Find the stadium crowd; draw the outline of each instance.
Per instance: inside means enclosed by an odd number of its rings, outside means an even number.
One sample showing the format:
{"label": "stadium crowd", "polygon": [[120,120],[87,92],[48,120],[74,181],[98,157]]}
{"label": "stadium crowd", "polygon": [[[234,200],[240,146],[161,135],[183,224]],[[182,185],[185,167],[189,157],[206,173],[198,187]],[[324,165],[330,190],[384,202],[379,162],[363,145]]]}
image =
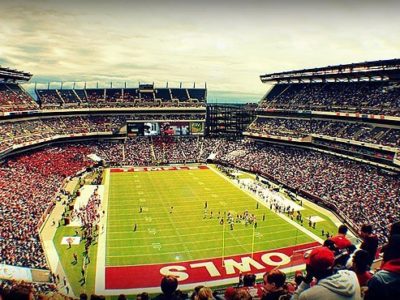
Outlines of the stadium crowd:
{"label": "stadium crowd", "polygon": [[[2,280],[0,283],[0,299],[4,300],[9,299],[24,299],[28,300],[35,299],[53,299],[68,300],[73,298],[70,298],[58,293],[56,285],[53,283],[33,283],[23,282],[12,280]],[[53,298],[47,297],[50,295],[54,296]]]}
{"label": "stadium crowd", "polygon": [[377,114],[400,116],[400,89],[399,85],[386,82],[326,82],[324,83],[316,83],[276,84],[260,105],[259,110],[278,109],[328,111],[341,111]]}
{"label": "stadium crowd", "polygon": [[0,83],[0,112],[16,111],[33,110],[38,109],[39,107],[30,95],[23,90],[16,84],[12,84]]}
{"label": "stadium crowd", "polygon": [[74,135],[80,134],[81,135],[92,133],[116,133],[130,120],[166,120],[170,121],[177,120],[204,120],[205,115],[197,114],[174,114],[170,115],[160,114],[154,115],[139,114],[137,115],[103,116],[81,116],[59,117],[25,120],[15,122],[7,121],[0,123],[0,152],[8,150],[15,146],[21,145],[30,142],[36,142],[44,139],[53,138],[57,136]]}
{"label": "stadium crowd", "polygon": [[[2,180],[0,184],[0,211],[2,218],[0,222],[1,250],[1,258],[0,263],[37,268],[47,268],[44,255],[37,232],[43,215],[52,205],[52,197],[60,188],[64,179],[93,164],[86,156],[92,153],[96,154],[111,164],[140,165],[150,165],[170,163],[203,162],[213,153],[215,162],[258,173],[295,190],[307,194],[333,208],[355,228],[362,229],[362,224],[367,222],[375,225],[375,235],[381,244],[390,242],[388,226],[400,218],[398,211],[400,184],[397,178],[382,174],[375,167],[313,151],[272,146],[259,145],[249,141],[229,141],[221,138],[179,137],[150,137],[131,138],[123,142],[94,142],[46,148],[10,159],[1,166],[0,173]],[[96,216],[95,210],[90,210],[91,215]]]}
{"label": "stadium crowd", "polygon": [[82,108],[107,108],[130,107],[205,107],[206,89],[187,89],[183,88],[175,89],[164,88],[147,90],[114,88],[101,89],[101,88],[87,89],[39,89],[35,91],[37,95],[42,109],[55,109]]}
{"label": "stadium crowd", "polygon": [[47,267],[42,247],[39,240],[38,229],[42,221],[42,216],[53,204],[52,197],[60,188],[64,179],[75,174],[82,169],[93,164],[86,156],[90,150],[86,147],[75,145],[60,148],[56,147],[50,148],[14,158],[3,164],[0,169],[0,200],[0,213],[1,217],[0,224],[0,235],[1,239],[0,248],[0,263],[18,266],[46,269]]}
{"label": "stadium crowd", "polygon": [[259,133],[278,136],[287,136],[300,138],[311,134],[318,135],[322,135],[371,143],[388,146],[399,147],[400,145],[400,129],[396,128],[392,128],[375,126],[365,123],[357,123],[338,121],[332,121],[313,119],[275,118],[265,118],[259,117],[251,124],[247,130],[248,132]]}
{"label": "stadium crowd", "polygon": [[395,154],[395,153],[373,148],[367,148],[363,146],[360,146],[352,144],[343,143],[339,143],[335,141],[331,141],[322,139],[315,139],[314,144],[323,146],[329,149],[333,149],[344,150],[353,153],[375,157],[385,159],[391,161],[393,161]]}
{"label": "stadium crowd", "polygon": [[[387,242],[387,226],[400,217],[396,208],[399,203],[400,183],[396,177],[380,174],[377,168],[367,165],[314,151],[275,146],[262,146],[249,142],[245,143],[227,142],[218,152],[217,161],[264,175],[295,190],[312,196],[336,210],[343,218],[352,222],[356,228],[366,220],[375,223],[381,242]],[[226,153],[223,149],[229,149]]]}

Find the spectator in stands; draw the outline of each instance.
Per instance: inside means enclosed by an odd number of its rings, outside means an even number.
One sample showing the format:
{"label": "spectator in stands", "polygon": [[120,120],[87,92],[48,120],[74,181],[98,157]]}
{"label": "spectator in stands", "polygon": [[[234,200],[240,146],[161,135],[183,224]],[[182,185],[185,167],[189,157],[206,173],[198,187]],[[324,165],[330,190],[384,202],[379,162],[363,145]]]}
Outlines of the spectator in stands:
{"label": "spectator in stands", "polygon": [[197,295],[197,300],[211,300],[213,299],[213,295],[212,290],[208,287],[202,287],[199,291]]}
{"label": "spectator in stands", "polygon": [[286,279],[286,274],[279,270],[273,270],[269,272],[267,272],[264,276],[264,289],[263,294],[261,299],[264,300],[278,300],[281,296],[286,295],[288,294],[284,287]]}
{"label": "spectator in stands", "polygon": [[369,280],[368,285],[368,289],[366,293],[365,300],[374,300],[383,299],[392,300],[399,299],[400,291],[400,235],[397,234],[390,237],[389,240],[386,251],[385,250],[386,259],[381,266],[381,270],[375,273],[373,277]]}
{"label": "spectator in stands", "polygon": [[200,289],[204,287],[203,285],[199,285],[201,286],[196,286],[193,291],[190,297],[191,300],[195,300],[200,290]]}
{"label": "spectator in stands", "polygon": [[391,236],[395,235],[400,234],[400,221],[399,221],[392,223],[390,226],[389,235]]}
{"label": "spectator in stands", "polygon": [[245,274],[243,277],[243,287],[239,288],[248,291],[250,295],[254,298],[258,296],[259,292],[257,287],[255,283],[256,281],[256,276],[253,274]]}
{"label": "spectator in stands", "polygon": [[12,287],[12,288],[8,293],[5,298],[5,300],[34,300],[35,298],[34,293],[32,287],[25,285],[19,285]]}
{"label": "spectator in stands", "polygon": [[355,252],[353,256],[352,263],[352,270],[356,273],[360,287],[361,287],[367,286],[368,280],[372,277],[372,273],[368,270],[370,270],[369,259],[369,254],[367,251],[360,249]]}
{"label": "spectator in stands", "polygon": [[305,278],[303,272],[300,270],[299,270],[295,272],[294,283],[296,288],[300,285]]}
{"label": "spectator in stands", "polygon": [[232,297],[232,300],[251,300],[253,299],[248,290],[242,289],[236,289],[235,292]]}
{"label": "spectator in stands", "polygon": [[105,296],[101,295],[97,295],[93,294],[93,296],[92,294],[90,300],[105,300]]}
{"label": "spectator in stands", "polygon": [[[307,300],[318,299],[330,300],[337,299],[361,299],[360,290],[356,274],[352,271],[345,270],[339,271],[335,274],[333,273],[334,261],[334,255],[332,251],[325,247],[320,247],[312,250],[307,259],[306,260],[306,269],[307,273],[304,280],[293,294],[292,299],[309,299]],[[314,277],[316,278],[317,282],[313,287],[309,286]]]}
{"label": "spectator in stands", "polygon": [[161,283],[161,288],[162,294],[159,295],[154,298],[156,300],[166,300],[179,299],[177,298],[176,293],[178,285],[178,281],[176,277],[171,275],[167,275],[162,278]]}
{"label": "spectator in stands", "polygon": [[79,297],[81,297],[78,299],[83,300],[87,300],[88,299],[88,295],[85,293],[81,293]]}
{"label": "spectator in stands", "polygon": [[[396,222],[395,222],[390,225],[389,234],[389,236],[398,235],[400,235],[400,221]],[[389,252],[385,254],[387,248],[390,245],[386,244],[382,246],[381,253],[383,253],[383,261],[387,261],[389,257],[390,259],[391,253]]]}
{"label": "spectator in stands", "polygon": [[337,249],[342,250],[340,249],[348,248],[353,245],[349,239],[347,239],[346,235],[348,230],[347,226],[342,224],[342,225],[339,226],[338,230],[338,234],[330,238],[334,243]]}
{"label": "spectator in stands", "polygon": [[374,234],[373,233],[372,225],[370,224],[365,224],[361,226],[360,236],[363,241],[360,247],[360,249],[362,249],[368,252],[369,256],[369,265],[371,266],[375,258],[378,247],[378,237]]}
{"label": "spectator in stands", "polygon": [[149,296],[148,293],[144,292],[143,292],[139,294],[137,294],[136,299],[137,300],[149,300]]}
{"label": "spectator in stands", "polygon": [[[52,197],[60,187],[65,177],[71,175],[93,164],[85,157],[89,152],[88,147],[68,146],[64,148],[54,147],[20,156],[10,160],[0,168],[0,196],[2,200],[0,204],[0,210],[3,214],[1,230],[2,241],[0,245],[0,263],[43,269],[47,268],[46,261],[40,241],[37,229],[42,221],[42,217],[53,204]],[[34,178],[34,180],[25,180],[28,178]]]}
{"label": "spectator in stands", "polygon": [[232,287],[227,287],[225,291],[224,296],[226,300],[233,300],[233,296],[234,297],[236,292],[236,288]]}

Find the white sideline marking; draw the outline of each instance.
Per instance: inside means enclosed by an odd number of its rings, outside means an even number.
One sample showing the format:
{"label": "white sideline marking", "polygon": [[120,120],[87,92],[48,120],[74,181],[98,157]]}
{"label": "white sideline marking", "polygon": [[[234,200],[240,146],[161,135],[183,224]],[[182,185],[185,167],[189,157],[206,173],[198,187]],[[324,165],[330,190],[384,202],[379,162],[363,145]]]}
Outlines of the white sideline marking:
{"label": "white sideline marking", "polygon": [[[252,244],[251,242],[247,243],[239,243],[238,239],[233,235],[232,234],[231,238],[225,238],[225,240],[234,240],[238,242],[237,244],[224,247],[228,249],[231,248],[236,248],[240,246],[246,251],[244,252],[248,252],[248,248],[247,250],[245,246],[251,246]],[[110,255],[107,257],[146,257],[150,256],[150,257],[154,256],[154,253],[149,254],[145,254],[139,253],[141,254],[132,254],[128,255],[124,254],[120,255]],[[111,247],[109,248],[118,249],[132,249],[132,245],[128,246],[119,246]],[[291,236],[289,237],[278,239],[274,239],[273,242],[280,241],[291,240],[294,238]],[[164,243],[164,245],[173,246],[182,245],[182,243]],[[220,245],[219,247],[212,247],[207,248],[208,251],[213,250],[219,250],[221,249]],[[144,246],[133,246],[137,249],[144,248],[142,249],[146,249],[149,247],[146,245]],[[204,251],[204,249],[193,249],[189,252],[200,252]],[[171,251],[173,252],[164,252],[161,254],[172,254],[177,252],[175,251]],[[222,239],[210,239],[210,242],[219,241]],[[261,233],[260,234],[261,236],[257,236],[257,234],[255,235],[259,238],[263,237]],[[266,250],[268,251],[272,250],[271,248],[270,250]]]}
{"label": "white sideline marking", "polygon": [[[203,234],[207,236],[207,237],[212,236],[212,235],[221,233],[221,229],[217,231],[210,231],[202,233],[197,232],[188,234],[185,234],[184,237],[195,236],[201,236],[201,234]],[[134,237],[136,238],[109,238],[108,241],[118,241],[139,240],[147,240],[147,238],[145,237],[140,238]],[[266,236],[271,235],[294,231],[294,229],[292,228],[287,230],[269,232],[265,233]],[[235,227],[235,231],[237,232],[246,231],[246,227],[242,224],[235,224],[238,226],[243,225],[243,227],[241,228]],[[131,234],[132,230],[128,230],[124,231],[114,231],[111,233],[127,233]],[[176,237],[176,235],[163,235],[164,238],[172,238]],[[264,226],[270,229],[275,226],[277,226],[281,227],[282,226],[280,224],[276,225]],[[221,240],[220,238],[216,239],[211,239],[207,238],[208,241],[217,241]],[[128,225],[124,226],[127,227],[131,229],[132,225]],[[142,247],[138,245],[137,245],[134,247]],[[210,226],[203,226],[205,228]],[[261,228],[265,228],[260,226],[259,226]],[[112,248],[112,246],[109,247]]]}
{"label": "white sideline marking", "polygon": [[[103,192],[102,206],[105,213],[100,219],[99,226],[97,254],[96,272],[95,279],[95,294],[102,294],[105,290],[105,269],[106,247],[107,226],[108,212],[109,191],[110,181],[110,169],[106,169],[104,172],[106,179]],[[104,230],[101,229],[104,228]]]}

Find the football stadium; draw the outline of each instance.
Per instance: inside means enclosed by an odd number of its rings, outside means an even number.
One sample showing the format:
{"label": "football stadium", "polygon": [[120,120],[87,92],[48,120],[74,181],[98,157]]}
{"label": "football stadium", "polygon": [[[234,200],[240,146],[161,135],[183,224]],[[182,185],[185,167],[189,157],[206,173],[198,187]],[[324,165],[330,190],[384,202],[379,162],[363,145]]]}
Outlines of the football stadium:
{"label": "football stadium", "polygon": [[[0,46],[0,61],[0,299],[159,299],[163,300],[310,299],[399,299],[400,295],[400,59],[391,57],[366,60],[358,51],[349,60],[342,57],[320,58],[305,55],[306,65],[283,59],[256,68],[249,61],[249,79],[262,87],[255,93],[227,92],[224,97],[218,86],[225,86],[225,77],[210,72],[203,82],[190,82],[193,68],[201,74],[204,62],[193,59],[175,71],[188,70],[174,80],[164,82],[163,63],[132,67],[135,72],[149,72],[151,76],[131,77],[131,70],[117,77],[97,71],[82,76],[78,66],[54,59],[36,46],[28,39],[20,50],[43,58],[44,67],[32,57],[22,64],[22,52],[7,52],[7,46]],[[21,15],[17,36],[27,28],[21,25],[40,16],[51,21],[56,16],[69,18],[85,7],[74,7],[70,12],[62,2],[47,11],[46,5],[55,5],[43,1],[39,15]],[[168,14],[162,16],[161,2],[143,9],[144,3],[136,3],[138,20],[154,15],[171,21],[171,31],[180,34]],[[268,1],[251,9],[235,2],[230,11],[239,16],[236,5],[249,13],[261,8],[279,9]],[[21,8],[29,9],[23,1],[9,6],[10,16]],[[91,10],[92,16],[107,16],[106,6]],[[129,57],[110,50],[106,60]],[[216,51],[228,53],[229,43],[219,42]],[[240,72],[227,75],[235,86]],[[38,24],[42,34],[57,34]],[[103,19],[94,25],[115,24]],[[186,55],[186,50],[175,48],[176,54]],[[162,30],[157,22],[148,29]],[[222,60],[209,68],[229,63]],[[226,6],[216,6],[210,15]],[[152,50],[143,44],[143,52]],[[175,79],[172,69],[167,74]]]}

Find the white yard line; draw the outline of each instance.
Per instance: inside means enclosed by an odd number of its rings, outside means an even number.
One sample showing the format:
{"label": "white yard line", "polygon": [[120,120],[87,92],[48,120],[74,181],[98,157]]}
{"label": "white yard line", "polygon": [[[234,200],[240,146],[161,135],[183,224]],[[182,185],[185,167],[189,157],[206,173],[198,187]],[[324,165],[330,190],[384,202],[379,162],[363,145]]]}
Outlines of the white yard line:
{"label": "white yard line", "polygon": [[[170,208],[166,207],[165,203],[161,197],[161,194],[159,193],[158,192],[157,196],[160,200],[162,204],[162,206],[167,214],[169,222],[176,234],[176,236],[179,240],[181,245],[182,245],[187,256],[191,259],[193,259],[192,255],[184,240],[183,240],[181,235],[180,235],[178,230],[175,225],[175,223],[172,219],[171,217],[171,213],[169,213],[168,209]],[[153,188],[154,186],[152,180],[150,183],[151,184]],[[169,201],[167,206],[170,206],[171,203]]]}
{"label": "white yard line", "polygon": [[[205,240],[209,241],[213,241],[215,239],[209,239],[210,236],[216,235],[222,232],[222,230],[217,230],[219,231],[209,231],[201,233],[199,232],[191,233],[189,234],[185,234],[184,237],[195,236],[199,236],[199,241],[202,235],[206,235],[207,239]],[[152,237],[141,237],[137,238],[112,238],[114,239],[109,238],[108,241],[118,241],[141,240],[151,240],[154,238]],[[275,231],[271,231],[263,234],[263,236],[273,235],[292,231],[294,230],[292,227],[291,229],[285,230]],[[242,228],[238,229],[237,226],[242,226],[244,227],[246,225],[235,223],[236,228],[235,226],[234,232],[239,232],[247,230],[246,228]],[[281,226],[279,223],[278,225],[258,226],[258,228],[267,228],[271,229],[272,227],[276,227]],[[117,233],[130,233],[133,231],[131,230],[129,231],[115,231],[111,233]],[[174,238],[177,236],[175,235],[163,235],[163,238]],[[157,231],[162,233],[162,230]],[[138,245],[134,246],[137,247],[141,247]],[[203,226],[208,228],[210,227],[208,226]],[[201,228],[199,225],[197,228]],[[111,249],[114,246],[110,246]],[[132,227],[131,225],[130,228]]]}

